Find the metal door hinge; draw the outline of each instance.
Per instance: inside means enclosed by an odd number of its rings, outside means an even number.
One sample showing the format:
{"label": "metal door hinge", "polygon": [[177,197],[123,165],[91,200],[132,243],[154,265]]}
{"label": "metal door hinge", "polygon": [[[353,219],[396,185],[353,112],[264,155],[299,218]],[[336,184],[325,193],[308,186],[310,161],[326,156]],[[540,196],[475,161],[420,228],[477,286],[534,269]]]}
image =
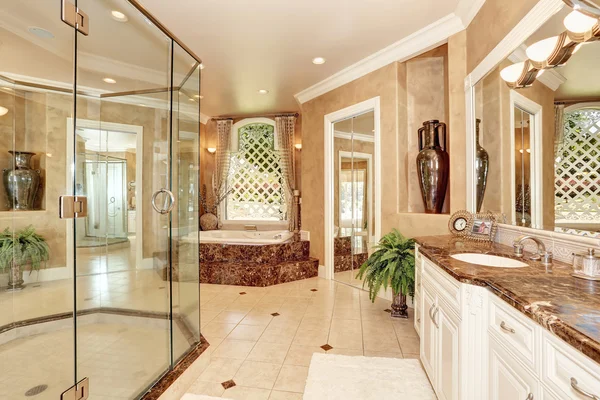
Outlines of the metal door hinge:
{"label": "metal door hinge", "polygon": [[89,395],[89,379],[86,377],[80,381],[75,385],[71,387],[61,394],[60,400],[84,400],[88,399]]}
{"label": "metal door hinge", "polygon": [[86,36],[89,34],[89,18],[87,14],[73,4],[66,0],[62,0],[61,11],[61,17],[62,21],[76,29],[79,32]]}
{"label": "metal door hinge", "polygon": [[87,215],[87,197],[83,196],[59,196],[59,218],[64,219],[68,219],[86,217]]}

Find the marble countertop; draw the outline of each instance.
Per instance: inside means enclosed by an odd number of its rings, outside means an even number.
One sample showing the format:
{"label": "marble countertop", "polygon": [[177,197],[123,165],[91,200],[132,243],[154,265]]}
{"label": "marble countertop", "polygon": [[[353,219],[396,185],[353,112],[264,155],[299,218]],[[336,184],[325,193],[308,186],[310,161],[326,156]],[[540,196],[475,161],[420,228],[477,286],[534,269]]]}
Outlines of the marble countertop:
{"label": "marble countertop", "polygon": [[[592,359],[600,364],[600,281],[590,281],[571,277],[572,267],[567,264],[555,261],[550,271],[538,262],[512,257],[512,247],[495,243],[483,244],[448,235],[420,237],[414,238],[420,246],[419,252],[431,260],[460,282],[486,287],[509,304]],[[485,253],[518,259],[530,266],[514,269],[479,266],[453,259],[451,254],[466,253]]]}

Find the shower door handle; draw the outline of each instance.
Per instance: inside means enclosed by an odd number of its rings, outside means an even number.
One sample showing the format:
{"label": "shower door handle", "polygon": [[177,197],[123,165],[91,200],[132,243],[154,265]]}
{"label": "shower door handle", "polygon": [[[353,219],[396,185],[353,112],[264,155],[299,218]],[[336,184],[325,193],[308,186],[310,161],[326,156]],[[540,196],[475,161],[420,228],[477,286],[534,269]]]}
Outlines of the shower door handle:
{"label": "shower door handle", "polygon": [[[167,214],[172,211],[175,205],[175,198],[172,192],[166,189],[162,188],[153,194],[152,199],[152,205],[155,211],[161,214]],[[162,208],[159,208],[156,203],[157,197],[162,193],[166,194],[164,202]]]}

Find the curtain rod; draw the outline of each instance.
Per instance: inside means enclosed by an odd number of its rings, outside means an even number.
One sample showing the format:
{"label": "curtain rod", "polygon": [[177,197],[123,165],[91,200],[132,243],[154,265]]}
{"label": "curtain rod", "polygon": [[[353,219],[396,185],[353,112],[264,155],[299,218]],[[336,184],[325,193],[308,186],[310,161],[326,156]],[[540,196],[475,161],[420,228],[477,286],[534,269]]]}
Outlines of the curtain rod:
{"label": "curtain rod", "polygon": [[578,99],[568,100],[558,100],[553,103],[556,105],[569,105],[581,103],[600,102],[600,97],[597,97],[593,98]]}
{"label": "curtain rod", "polygon": [[238,118],[246,118],[267,117],[279,117],[292,116],[299,117],[300,113],[272,113],[270,114],[246,115],[222,116],[224,117],[213,117],[210,119],[215,120],[232,120]]}

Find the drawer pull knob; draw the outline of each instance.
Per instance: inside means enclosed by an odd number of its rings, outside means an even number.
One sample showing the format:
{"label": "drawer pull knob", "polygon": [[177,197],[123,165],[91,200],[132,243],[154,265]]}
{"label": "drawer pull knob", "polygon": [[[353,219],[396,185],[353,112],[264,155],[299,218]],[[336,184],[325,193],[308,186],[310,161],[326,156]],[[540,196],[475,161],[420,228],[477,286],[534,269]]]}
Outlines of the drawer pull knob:
{"label": "drawer pull knob", "polygon": [[570,382],[571,382],[571,386],[575,391],[584,396],[591,399],[596,400],[600,400],[600,397],[597,396],[586,391],[582,389],[578,386],[578,381],[573,377],[571,377]]}
{"label": "drawer pull knob", "polygon": [[533,400],[534,398],[534,397],[533,393],[531,393],[527,396],[526,400]]}
{"label": "drawer pull knob", "polygon": [[504,321],[502,321],[500,325],[501,329],[502,329],[507,332],[515,334],[517,332],[512,328],[508,327]]}

